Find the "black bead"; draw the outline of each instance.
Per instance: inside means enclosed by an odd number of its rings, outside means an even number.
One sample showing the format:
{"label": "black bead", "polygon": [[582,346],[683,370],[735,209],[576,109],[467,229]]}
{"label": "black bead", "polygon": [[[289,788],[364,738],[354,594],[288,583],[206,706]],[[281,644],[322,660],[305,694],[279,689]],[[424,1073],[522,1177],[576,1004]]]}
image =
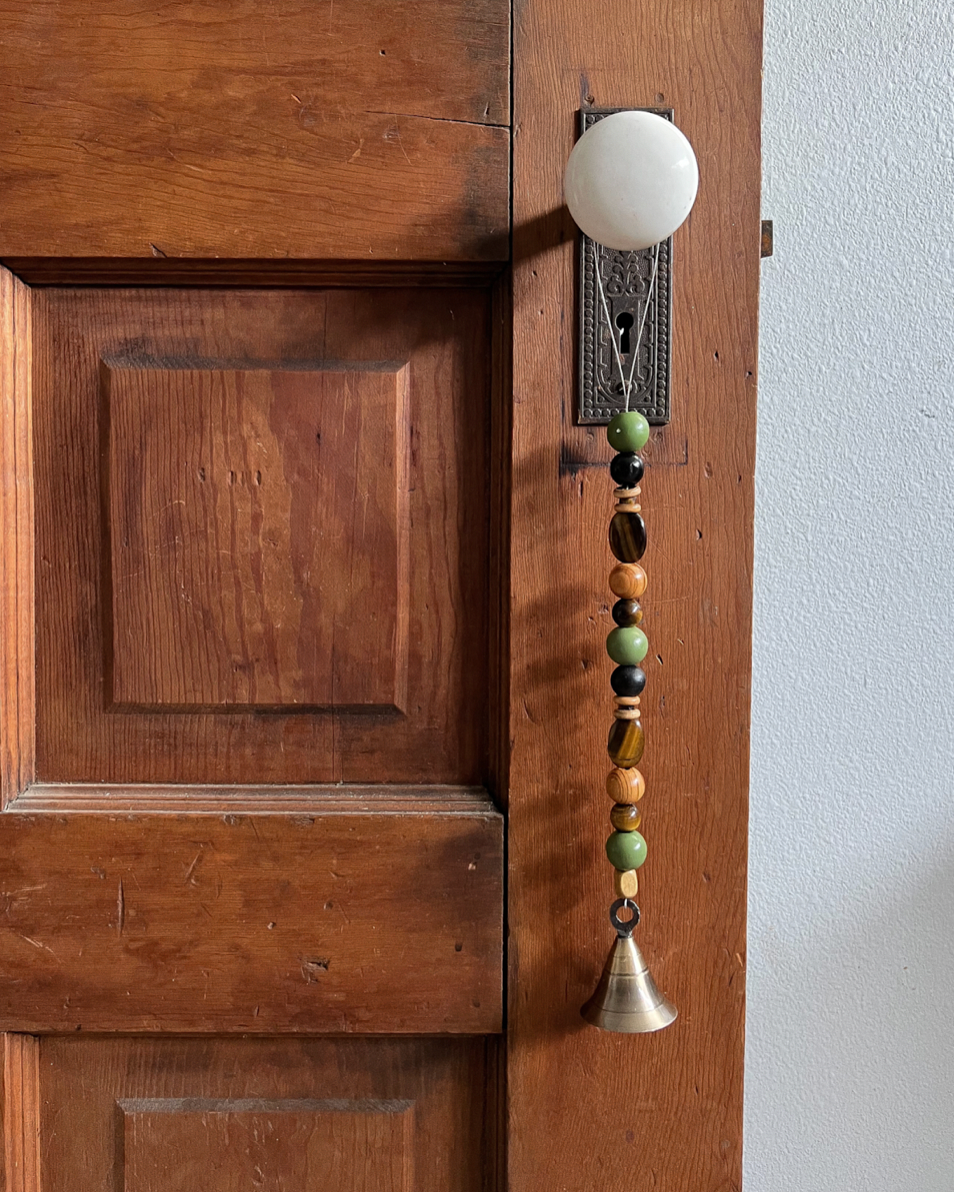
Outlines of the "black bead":
{"label": "black bead", "polygon": [[645,688],[646,677],[642,669],[636,666],[618,666],[611,674],[611,684],[614,692],[619,696],[632,697],[640,695]]}
{"label": "black bead", "polygon": [[616,558],[622,562],[638,562],[644,554],[647,544],[646,527],[639,513],[631,510],[623,510],[615,513],[611,521],[609,531],[609,541],[611,549]]}
{"label": "black bead", "polygon": [[640,604],[634,599],[619,599],[612,608],[612,616],[615,623],[621,627],[631,627],[639,624],[642,618],[638,616],[640,612]]}
{"label": "black bead", "polygon": [[618,486],[630,488],[639,484],[644,474],[644,462],[638,454],[630,452],[615,455],[610,465],[610,475]]}

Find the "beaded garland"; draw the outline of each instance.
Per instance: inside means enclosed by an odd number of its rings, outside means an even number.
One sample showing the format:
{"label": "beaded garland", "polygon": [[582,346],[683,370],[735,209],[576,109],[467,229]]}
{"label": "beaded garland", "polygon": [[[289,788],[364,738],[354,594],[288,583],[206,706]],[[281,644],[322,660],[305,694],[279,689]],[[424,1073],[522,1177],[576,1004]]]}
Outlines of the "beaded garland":
{"label": "beaded garland", "polygon": [[638,891],[637,871],[647,858],[647,843],[638,829],[643,818],[637,804],[645,792],[645,779],[636,767],[643,754],[645,740],[640,718],[640,697],[647,679],[640,666],[648,651],[648,641],[640,625],[644,617],[639,602],[647,587],[647,576],[639,562],[647,546],[646,529],[637,500],[645,467],[639,453],[649,440],[650,427],[641,413],[627,410],[616,415],[608,425],[607,438],[617,452],[609,468],[615,485],[616,508],[609,527],[609,546],[618,562],[610,572],[609,585],[617,600],[611,612],[616,627],[607,635],[606,651],[616,666],[610,680],[615,696],[615,718],[608,737],[608,753],[615,767],[607,778],[607,792],[614,802],[610,815],[613,830],[606,843],[606,855],[616,871],[614,885],[617,898],[633,899]]}

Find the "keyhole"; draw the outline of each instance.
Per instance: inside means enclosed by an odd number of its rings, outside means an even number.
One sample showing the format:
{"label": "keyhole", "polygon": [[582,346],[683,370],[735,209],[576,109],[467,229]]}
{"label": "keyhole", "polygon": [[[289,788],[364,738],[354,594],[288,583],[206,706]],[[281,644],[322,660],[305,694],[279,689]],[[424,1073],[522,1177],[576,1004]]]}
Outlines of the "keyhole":
{"label": "keyhole", "polygon": [[630,342],[630,331],[634,324],[635,320],[632,314],[627,311],[623,311],[617,317],[615,321],[617,327],[620,331],[620,350],[621,354],[625,354],[629,353],[631,349]]}

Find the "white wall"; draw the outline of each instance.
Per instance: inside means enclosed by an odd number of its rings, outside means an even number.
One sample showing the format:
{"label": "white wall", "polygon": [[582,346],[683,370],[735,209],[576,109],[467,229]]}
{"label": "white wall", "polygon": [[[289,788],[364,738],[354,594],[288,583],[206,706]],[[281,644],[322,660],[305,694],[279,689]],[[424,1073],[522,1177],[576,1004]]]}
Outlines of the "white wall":
{"label": "white wall", "polygon": [[763,263],[756,545],[749,980],[745,1154],[746,1192],[951,1192],[954,1187],[954,386],[954,7],[950,0],[766,0],[764,216],[775,219],[776,256]]}

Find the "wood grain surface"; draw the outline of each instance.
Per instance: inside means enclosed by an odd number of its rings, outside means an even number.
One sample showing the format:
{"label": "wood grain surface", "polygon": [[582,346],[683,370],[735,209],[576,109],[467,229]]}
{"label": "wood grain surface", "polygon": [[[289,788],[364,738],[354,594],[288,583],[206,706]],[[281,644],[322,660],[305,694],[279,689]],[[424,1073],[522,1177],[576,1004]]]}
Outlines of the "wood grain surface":
{"label": "wood grain surface", "polygon": [[18,1034],[4,1034],[2,1038],[3,1061],[2,1066],[2,1120],[4,1139],[3,1192],[40,1192],[40,1108],[39,1071],[39,1040],[34,1036]]}
{"label": "wood grain surface", "polygon": [[[514,53],[514,450],[512,523],[511,692],[508,916],[510,932],[509,1192],[554,1188],[583,1192],[727,1192],[740,1186],[752,532],[759,214],[760,0],[727,0],[703,6],[689,1],[615,0],[581,9],[567,0],[535,0],[516,9]],[[677,1023],[655,1036],[603,1034],[580,1021],[579,1006],[591,994],[613,937],[606,913],[613,896],[612,872],[602,850],[608,830],[604,788],[612,699],[604,640],[611,627],[607,527],[613,506],[609,448],[601,428],[575,428],[575,228],[562,206],[561,175],[575,137],[580,106],[671,107],[699,158],[701,185],[695,210],[675,238],[672,423],[652,436],[641,500],[649,534],[644,628],[650,640],[644,708],[646,795],[639,804],[650,855],[639,873],[640,943],[658,983],[680,1008]]]}
{"label": "wood grain surface", "polygon": [[32,477],[32,330],[30,291],[15,276],[0,266],[0,809],[32,780],[34,757],[34,561]]}
{"label": "wood grain surface", "polygon": [[[234,1192],[246,1189],[355,1192],[485,1192],[494,1157],[486,1145],[494,1111],[493,1088],[499,1043],[494,1039],[158,1039],[55,1037],[39,1040],[37,1061],[44,1192],[72,1192],[93,1188],[108,1192]],[[6,1192],[37,1192],[39,1184],[26,1183]]]}
{"label": "wood grain surface", "polygon": [[228,1191],[245,1187],[307,1188],[317,1170],[329,1187],[357,1192],[414,1192],[412,1149],[413,1107],[408,1100],[332,1101],[318,1099],[210,1098],[125,1098],[120,1101],[123,1129],[123,1192],[189,1192],[198,1187]]}
{"label": "wood grain surface", "polygon": [[0,155],[0,257],[299,257],[497,260],[507,257],[509,210],[509,8],[492,0],[415,0],[398,6],[379,0],[359,5],[325,0],[268,6],[250,0],[224,5],[212,0],[145,8],[131,0],[5,0],[0,7],[0,126],[10,131]]}
{"label": "wood grain surface", "polygon": [[404,712],[407,694],[408,506],[407,368],[401,363],[289,368],[157,367],[139,360],[109,359],[101,365],[109,567],[112,704],[160,708],[296,707],[357,708]]}
{"label": "wood grain surface", "polygon": [[317,800],[293,813],[221,809],[220,814],[74,812],[64,799],[55,815],[10,809],[0,817],[4,929],[0,936],[0,1029],[26,1031],[405,1033],[494,1033],[502,1027],[503,820],[486,798],[478,808],[447,799],[444,808],[408,797],[401,808],[327,813]]}
{"label": "wood grain surface", "polygon": [[[488,568],[491,513],[488,489],[490,290],[207,291],[50,289],[33,291],[37,539],[37,773],[42,781],[165,783],[485,782],[490,721],[500,706],[487,699],[489,602],[496,587]],[[214,428],[222,423],[225,390],[193,389],[173,429],[148,380],[200,367],[207,372],[279,369],[307,385],[306,374],[338,369],[335,392],[298,395],[295,418],[259,427],[251,411],[216,457],[225,474],[213,477]],[[134,698],[152,697],[153,709],[111,705],[110,540],[114,559],[127,550],[126,497],[114,502],[108,491],[109,451],[115,467],[134,487],[127,501],[152,552],[161,549],[166,569],[141,562],[122,573],[120,592],[162,624],[122,639],[119,677]],[[348,373],[383,365],[401,370],[402,397],[394,409],[395,450],[407,459],[396,472],[385,457],[371,407],[348,401]],[[352,701],[388,681],[374,671],[391,667],[394,706],[319,711],[313,706],[319,683],[343,684],[312,645],[333,635],[337,623]],[[310,702],[267,715],[220,702],[239,691],[226,668],[251,664],[263,675],[280,651],[284,664],[269,699],[312,683]],[[152,402],[112,446],[100,392],[104,359],[139,377],[129,408]],[[198,516],[198,467],[206,468],[206,486],[222,480],[228,499],[207,516],[208,541],[193,540],[202,527],[182,523],[184,495],[152,466],[165,460],[172,469],[190,462],[189,499]],[[182,597],[183,583],[169,584],[168,567],[192,569],[196,620],[187,629],[168,612],[168,595]],[[316,502],[294,473],[318,467],[324,450],[339,453],[340,476],[326,474]],[[380,574],[405,589],[392,608],[374,589],[375,541],[380,544]],[[382,633],[406,644],[406,679],[382,653]],[[326,447],[300,421],[308,404],[328,420]],[[265,560],[289,576],[260,604]],[[162,649],[172,676],[161,689],[151,675]],[[300,505],[284,519],[267,502],[289,500],[297,493]],[[269,646],[266,633],[279,622],[287,644]],[[250,475],[253,487],[228,486],[229,472]],[[372,494],[365,524],[353,492]],[[379,507],[372,501],[382,482],[389,488]],[[215,557],[216,572],[198,566]],[[122,606],[120,628],[132,627]],[[337,544],[321,553],[326,534]],[[159,698],[180,701],[170,711]]]}

